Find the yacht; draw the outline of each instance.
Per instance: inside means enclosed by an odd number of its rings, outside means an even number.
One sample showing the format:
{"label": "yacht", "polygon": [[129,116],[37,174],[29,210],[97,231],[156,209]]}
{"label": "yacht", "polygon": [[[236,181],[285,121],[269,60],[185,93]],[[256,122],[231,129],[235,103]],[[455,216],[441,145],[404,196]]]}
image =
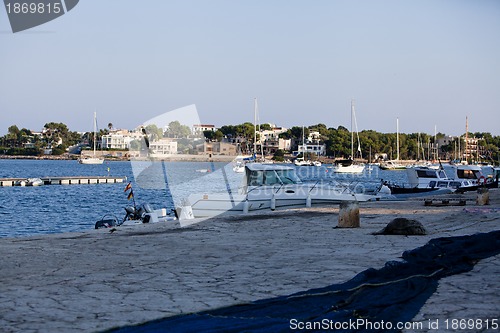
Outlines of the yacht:
{"label": "yacht", "polygon": [[406,169],[409,184],[401,186],[401,185],[388,184],[392,194],[401,194],[418,193],[435,191],[439,189],[447,189],[453,192],[456,191],[462,191],[470,189],[475,185],[469,180],[457,179],[448,177],[448,176],[443,168],[438,169],[426,167],[415,167]]}
{"label": "yacht", "polygon": [[377,199],[377,193],[371,194],[357,193],[348,186],[338,183],[331,183],[325,184],[317,182],[313,183],[303,183],[296,174],[294,167],[283,165],[252,163],[246,165],[242,185],[236,194],[229,190],[224,193],[209,194],[203,193],[189,195],[184,206],[192,211],[193,217],[208,217],[226,213],[246,213],[252,211],[269,210],[339,204],[345,201],[365,201]]}
{"label": "yacht", "polygon": [[454,173],[454,178],[458,180],[470,181],[474,186],[474,188],[469,188],[472,190],[477,188],[483,186],[490,188],[498,188],[498,178],[490,177],[486,177],[483,172],[482,168],[478,165],[459,165],[452,165],[451,167]]}

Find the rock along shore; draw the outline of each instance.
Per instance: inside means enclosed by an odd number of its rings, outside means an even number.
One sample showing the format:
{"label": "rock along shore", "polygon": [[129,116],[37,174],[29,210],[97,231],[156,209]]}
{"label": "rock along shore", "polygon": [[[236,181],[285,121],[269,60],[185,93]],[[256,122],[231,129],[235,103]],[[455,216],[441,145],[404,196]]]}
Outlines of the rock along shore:
{"label": "rock along shore", "polygon": [[[425,207],[422,200],[399,202],[374,202],[361,204],[361,228],[338,229],[338,207],[294,210],[214,218],[182,228],[175,222],[122,227],[111,233],[109,229],[93,230],[82,232],[0,240],[0,332],[96,332],[116,327],[136,324],[170,316],[212,309],[285,295],[346,281],[367,268],[381,268],[388,261],[399,260],[403,251],[422,246],[433,238],[466,235],[497,230],[500,222],[500,191],[490,190],[491,205],[474,206],[475,193],[466,194],[467,206]],[[438,289],[427,301],[413,320],[426,323],[430,320],[496,318],[500,316],[500,275],[499,255],[479,262],[472,271],[444,278],[439,283]],[[403,236],[371,235],[396,217],[407,217],[421,222],[429,233],[424,236]]]}

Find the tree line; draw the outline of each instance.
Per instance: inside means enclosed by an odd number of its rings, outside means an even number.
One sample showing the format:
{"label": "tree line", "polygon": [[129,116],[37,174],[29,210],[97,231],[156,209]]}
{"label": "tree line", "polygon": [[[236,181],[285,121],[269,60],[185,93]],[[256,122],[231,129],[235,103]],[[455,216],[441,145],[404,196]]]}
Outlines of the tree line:
{"label": "tree line", "polygon": [[[31,131],[25,128],[20,129],[15,125],[9,126],[7,134],[0,138],[0,153],[11,155],[40,155],[40,149],[48,147],[52,148],[52,153],[56,155],[64,153],[68,147],[79,144],[93,145],[93,139],[98,140],[103,135],[108,134],[113,125],[108,123],[108,128],[99,130],[95,139],[92,132],[87,132],[83,136],[76,132],[70,131],[66,125],[62,123],[49,122],[45,124],[42,136],[33,135]],[[439,157],[443,159],[453,159],[463,153],[465,145],[465,134],[443,145],[436,149],[436,141],[447,136],[440,132],[436,136],[423,133],[399,133],[399,159],[409,159],[413,160]],[[305,127],[295,126],[280,134],[280,138],[292,140],[292,149],[302,142],[303,134],[306,138],[313,131],[320,133],[320,143],[326,145],[326,154],[331,157],[338,158],[351,157],[351,133],[345,126],[329,127],[321,123]],[[391,159],[396,159],[397,143],[397,133],[382,133],[372,130],[359,131],[360,155],[357,151],[358,146],[356,133],[354,146],[357,153],[356,158],[362,157],[366,159],[371,155],[384,153]],[[271,130],[269,123],[256,127],[252,123],[247,122],[237,125],[225,125],[214,131],[204,131],[206,141],[219,141],[226,140],[234,142],[238,140],[250,148],[253,144],[255,131]],[[495,162],[500,161],[500,136],[495,136],[487,132],[477,132],[467,134],[478,139],[478,144],[482,156],[475,156],[476,160]],[[181,139],[188,137],[191,133],[190,128],[176,121],[170,123],[167,130],[163,131],[155,125],[146,125],[146,131],[152,140],[164,137]],[[257,140],[261,139],[257,133]]]}

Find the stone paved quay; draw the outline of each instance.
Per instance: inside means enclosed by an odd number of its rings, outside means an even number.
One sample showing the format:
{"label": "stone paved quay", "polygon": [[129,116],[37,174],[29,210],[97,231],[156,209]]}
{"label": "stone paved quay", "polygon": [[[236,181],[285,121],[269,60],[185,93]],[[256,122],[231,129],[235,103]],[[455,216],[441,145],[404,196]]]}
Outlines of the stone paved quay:
{"label": "stone paved quay", "polygon": [[[500,191],[490,190],[491,202],[490,206],[474,206],[475,193],[467,194],[467,206],[425,207],[422,200],[399,202],[374,202],[361,205],[361,229],[337,229],[338,208],[304,209],[231,217],[219,217],[181,228],[175,222],[123,227],[112,233],[105,229],[83,232],[10,239],[0,239],[0,332],[97,332],[119,326],[130,325],[179,314],[194,312],[290,294],[346,281],[367,268],[381,268],[387,261],[399,259],[403,251],[425,245],[431,238],[475,234],[499,229]],[[492,319],[500,317],[500,274],[499,255],[480,261],[472,271],[440,279],[437,290],[427,301],[414,320],[424,323],[422,331],[432,331],[425,325],[430,320],[440,319],[440,331],[445,331],[443,322],[447,319]],[[407,217],[421,221],[430,234],[423,236],[391,236],[370,234],[381,229],[395,217]]]}

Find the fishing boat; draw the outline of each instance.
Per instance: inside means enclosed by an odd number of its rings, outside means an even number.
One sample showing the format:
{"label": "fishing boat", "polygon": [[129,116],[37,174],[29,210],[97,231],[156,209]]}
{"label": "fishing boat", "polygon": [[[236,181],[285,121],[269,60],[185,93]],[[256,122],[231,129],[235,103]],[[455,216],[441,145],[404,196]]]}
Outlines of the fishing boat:
{"label": "fishing boat", "polygon": [[376,199],[376,194],[357,193],[348,186],[338,183],[303,183],[296,174],[294,167],[283,165],[252,163],[245,166],[245,173],[242,185],[239,190],[234,193],[229,189],[224,193],[199,193],[189,195],[182,209],[189,209],[194,217],[209,217],[224,214],[247,213],[251,211],[269,210],[339,204],[346,201],[366,201]]}
{"label": "fishing boat", "polygon": [[92,164],[96,165],[97,164],[103,164],[104,160],[103,158],[99,157],[96,156],[96,147],[97,137],[96,133],[97,129],[97,123],[96,112],[94,112],[93,131],[93,155],[91,156],[85,156],[78,159],[79,164]]}
{"label": "fishing boat", "polygon": [[351,157],[346,160],[341,160],[335,163],[336,164],[332,167],[332,171],[339,173],[362,173],[365,169],[365,164],[358,164],[354,162],[354,139],[353,122],[355,126],[358,145],[357,151],[362,159],[361,153],[361,149],[358,130],[357,128],[357,124],[354,107],[354,101],[351,100]]}

